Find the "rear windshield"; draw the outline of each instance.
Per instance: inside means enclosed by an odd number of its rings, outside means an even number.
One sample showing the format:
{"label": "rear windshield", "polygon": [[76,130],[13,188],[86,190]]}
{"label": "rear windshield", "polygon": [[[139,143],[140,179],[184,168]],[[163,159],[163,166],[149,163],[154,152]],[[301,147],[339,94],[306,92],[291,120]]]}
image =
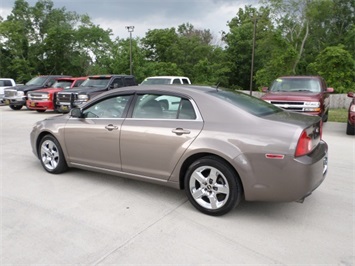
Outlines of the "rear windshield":
{"label": "rear windshield", "polygon": [[283,111],[279,108],[260,99],[246,94],[241,92],[216,90],[209,93],[214,96],[242,109],[247,112],[256,116],[264,116]]}
{"label": "rear windshield", "polygon": [[151,78],[144,80],[142,83],[142,85],[147,85],[164,84],[171,84],[171,79],[169,78]]}
{"label": "rear windshield", "polygon": [[311,78],[279,78],[275,80],[270,88],[270,91],[278,92],[298,92],[302,91],[309,92],[320,92],[321,90],[321,86],[319,80]]}

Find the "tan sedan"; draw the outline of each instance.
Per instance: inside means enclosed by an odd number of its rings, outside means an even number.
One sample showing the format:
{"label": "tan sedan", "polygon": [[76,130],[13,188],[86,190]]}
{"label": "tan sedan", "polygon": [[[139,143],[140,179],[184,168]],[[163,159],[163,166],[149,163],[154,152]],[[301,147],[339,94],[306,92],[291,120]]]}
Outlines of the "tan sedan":
{"label": "tan sedan", "polygon": [[101,95],[79,108],[74,109],[68,114],[63,115],[37,122],[31,133],[31,142],[33,151],[46,171],[56,174],[61,173],[72,167],[95,171],[162,184],[185,190],[190,202],[201,212],[211,215],[222,215],[236,207],[242,198],[248,201],[301,201],[322,183],[327,171],[327,145],[322,139],[322,123],[320,118],[285,111],[268,103],[243,93],[227,91],[215,88],[186,85],[158,85],[156,86],[138,86],[116,89]]}

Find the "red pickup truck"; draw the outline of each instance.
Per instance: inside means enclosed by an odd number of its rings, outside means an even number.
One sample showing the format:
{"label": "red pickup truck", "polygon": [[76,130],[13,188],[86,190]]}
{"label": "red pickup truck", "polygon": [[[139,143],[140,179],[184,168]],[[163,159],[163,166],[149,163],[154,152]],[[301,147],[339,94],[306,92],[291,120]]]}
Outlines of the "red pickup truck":
{"label": "red pickup truck", "polygon": [[279,107],[289,111],[301,112],[305,114],[321,116],[324,123],[328,120],[328,116],[330,101],[329,93],[333,92],[334,88],[328,88],[324,79],[319,76],[283,76],[274,80],[270,88],[266,87],[262,88],[262,91],[266,93],[260,98]]}
{"label": "red pickup truck", "polygon": [[58,78],[51,88],[37,90],[28,93],[28,100],[26,101],[26,105],[28,109],[36,110],[38,112],[44,112],[47,110],[56,110],[57,108],[55,104],[56,100],[56,94],[60,91],[73,88],[78,87],[88,78],[86,77],[67,77],[65,78]]}

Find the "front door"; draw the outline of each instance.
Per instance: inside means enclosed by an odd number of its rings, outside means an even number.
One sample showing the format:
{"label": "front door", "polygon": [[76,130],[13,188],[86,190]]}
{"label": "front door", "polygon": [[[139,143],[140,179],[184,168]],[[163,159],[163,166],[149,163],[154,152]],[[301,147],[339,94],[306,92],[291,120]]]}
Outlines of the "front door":
{"label": "front door", "polygon": [[65,128],[65,141],[68,159],[72,163],[83,165],[120,171],[121,169],[121,160],[119,148],[120,146],[120,133],[122,124],[124,120],[124,111],[131,96],[117,96],[104,99],[83,110],[84,118],[70,118]]}

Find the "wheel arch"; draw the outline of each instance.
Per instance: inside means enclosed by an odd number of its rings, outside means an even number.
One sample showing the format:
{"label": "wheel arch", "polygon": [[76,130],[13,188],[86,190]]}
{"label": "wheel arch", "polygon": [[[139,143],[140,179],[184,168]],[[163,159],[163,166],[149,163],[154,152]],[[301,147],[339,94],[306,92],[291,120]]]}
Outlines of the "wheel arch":
{"label": "wheel arch", "polygon": [[179,174],[179,186],[181,190],[185,189],[184,185],[184,181],[185,175],[190,165],[195,161],[201,158],[206,157],[208,156],[217,158],[217,159],[222,161],[228,165],[233,171],[235,173],[235,177],[238,178],[242,188],[242,192],[244,195],[244,189],[242,180],[237,170],[230,162],[224,158],[216,154],[207,152],[199,152],[201,153],[197,153],[190,156],[185,160],[181,166]]}
{"label": "wheel arch", "polygon": [[42,140],[45,136],[49,135],[56,139],[56,137],[51,133],[47,131],[44,131],[40,133],[37,138],[36,143],[36,153],[38,158],[40,158],[40,154],[39,152],[40,148],[40,144]]}

